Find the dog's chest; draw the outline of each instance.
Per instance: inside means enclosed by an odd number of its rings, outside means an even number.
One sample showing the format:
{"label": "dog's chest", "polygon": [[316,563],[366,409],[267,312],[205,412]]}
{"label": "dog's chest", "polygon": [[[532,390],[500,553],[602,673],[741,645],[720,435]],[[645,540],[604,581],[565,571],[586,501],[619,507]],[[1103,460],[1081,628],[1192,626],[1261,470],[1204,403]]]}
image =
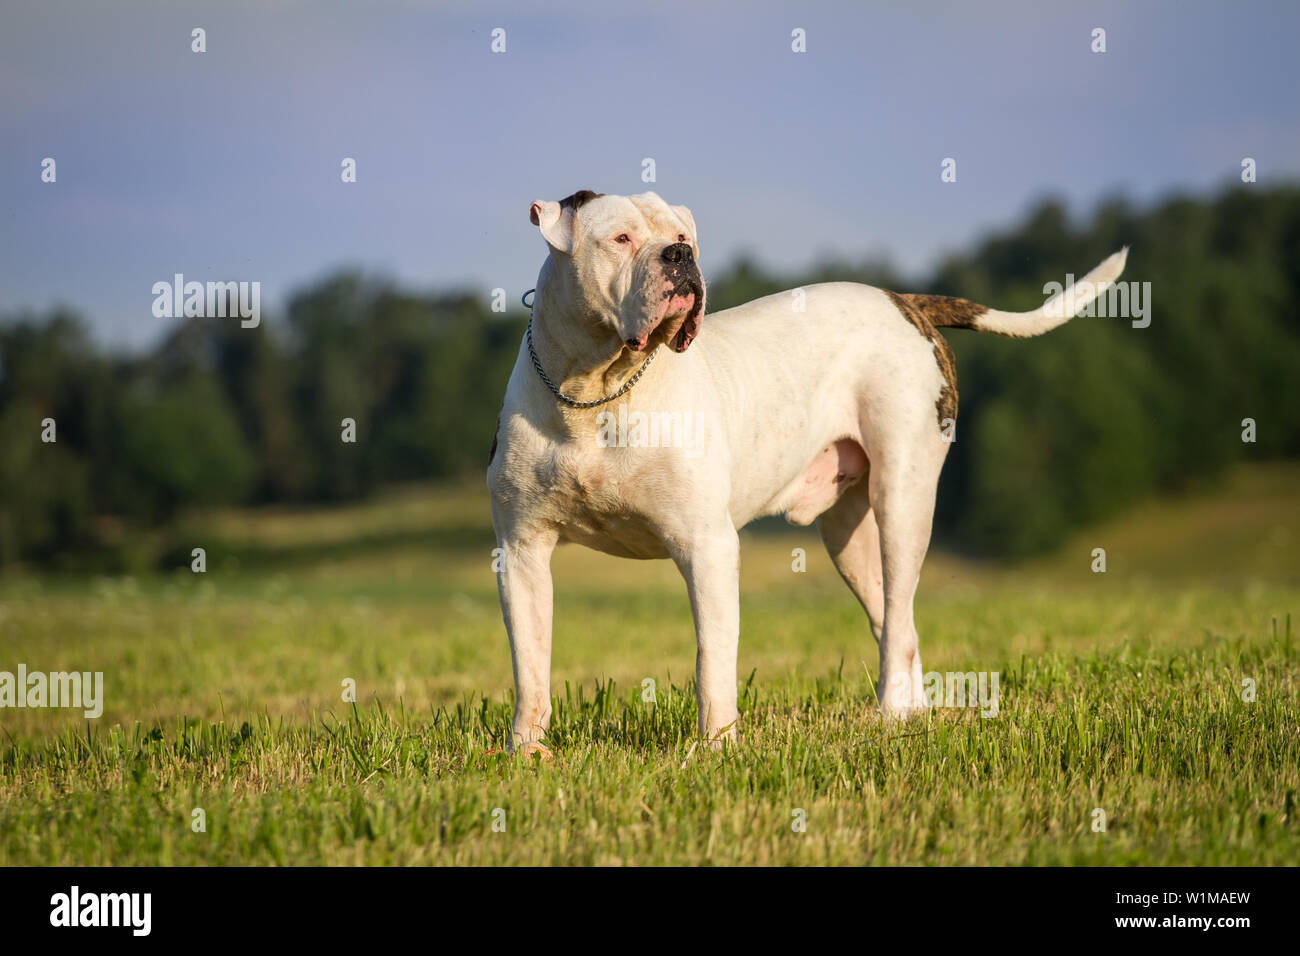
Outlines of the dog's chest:
{"label": "dog's chest", "polygon": [[585,447],[574,442],[552,445],[539,464],[537,478],[547,510],[562,539],[585,545],[604,552],[626,557],[655,558],[666,556],[655,511],[658,502],[635,455],[621,449]]}

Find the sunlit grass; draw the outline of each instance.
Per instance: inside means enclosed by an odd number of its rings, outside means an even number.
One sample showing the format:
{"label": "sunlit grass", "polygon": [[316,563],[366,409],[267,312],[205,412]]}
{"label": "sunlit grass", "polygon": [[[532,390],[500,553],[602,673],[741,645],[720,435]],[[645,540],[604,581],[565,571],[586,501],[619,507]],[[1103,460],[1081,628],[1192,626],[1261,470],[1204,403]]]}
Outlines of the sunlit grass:
{"label": "sunlit grass", "polygon": [[[1297,470],[1247,470],[1224,493],[1153,507],[1068,542],[1059,555],[1017,568],[988,567],[936,554],[923,581],[917,613],[926,670],[999,672],[1000,715],[988,720],[966,709],[938,709],[905,724],[881,723],[870,704],[877,657],[864,618],[809,530],[748,535],[743,551],[741,667],[745,740],[721,755],[694,746],[693,638],[683,584],[668,562],[625,562],[570,548],[556,555],[553,762],[542,765],[496,756],[509,723],[510,663],[490,566],[492,541],[477,488],[443,503],[412,494],[345,513],[231,514],[196,519],[192,534],[214,554],[209,570],[135,579],[13,579],[0,583],[0,669],[103,670],[107,692],[103,718],[89,722],[73,711],[0,709],[0,864],[353,863],[1300,863],[1300,703],[1296,640],[1286,621],[1297,609]],[[1108,573],[1090,573],[1090,548],[1107,547]],[[791,571],[792,549],[806,548],[807,572]],[[342,681],[356,681],[357,706],[342,701]],[[192,831],[195,808],[205,812],[206,832]],[[654,680],[655,702],[641,699],[645,679]]]}

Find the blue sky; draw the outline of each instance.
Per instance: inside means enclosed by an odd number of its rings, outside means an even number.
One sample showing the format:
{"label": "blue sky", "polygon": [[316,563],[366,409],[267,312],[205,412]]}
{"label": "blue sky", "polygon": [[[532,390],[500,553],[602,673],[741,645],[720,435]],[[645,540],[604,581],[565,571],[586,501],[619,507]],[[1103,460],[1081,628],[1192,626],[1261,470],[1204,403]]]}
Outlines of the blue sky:
{"label": "blue sky", "polygon": [[[175,2],[6,2],[0,25],[0,236],[0,314],[64,304],[83,312],[100,340],[118,347],[146,346],[169,324],[151,315],[152,283],[172,278],[260,281],[265,311],[277,312],[289,292],[341,265],[358,266],[423,290],[452,285],[516,293],[532,285],[545,250],[527,218],[528,203],[585,188],[628,193],[651,188],[696,213],[706,274],[746,250],[769,267],[790,272],[821,258],[886,257],[912,275],[1018,217],[1044,193],[1064,197],[1078,214],[1110,194],[1148,203],[1176,189],[1207,193],[1238,176],[1242,156],[1255,157],[1261,184],[1300,176],[1299,4],[1281,2],[875,3],[502,3],[498,4]],[[340,161],[357,159],[358,183],[340,183]],[[957,183],[940,183],[942,158],[957,159]],[[56,158],[58,183],[40,182],[41,160]],[[206,29],[207,53],[190,52],[190,30]],[[1107,29],[1107,53],[1089,50],[1094,27]],[[791,30],[806,30],[807,53],[791,53]],[[489,50],[494,27],[506,29],[506,53]],[[655,159],[657,182],[640,181],[645,156]]]}

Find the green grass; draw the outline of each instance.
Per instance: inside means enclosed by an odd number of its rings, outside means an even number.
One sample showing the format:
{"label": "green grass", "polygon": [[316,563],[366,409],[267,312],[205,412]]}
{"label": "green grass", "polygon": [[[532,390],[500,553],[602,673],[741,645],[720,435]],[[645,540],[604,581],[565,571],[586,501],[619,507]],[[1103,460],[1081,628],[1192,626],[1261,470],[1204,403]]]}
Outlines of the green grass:
{"label": "green grass", "polygon": [[[189,534],[210,552],[209,573],[120,579],[18,577],[0,582],[0,670],[103,670],[107,689],[103,718],[89,722],[73,711],[0,709],[0,864],[888,864],[1294,864],[1300,860],[1300,656],[1289,620],[1300,598],[1300,468],[1268,465],[1243,471],[1214,496],[1157,504],[1065,543],[1059,555],[1011,569],[934,555],[922,583],[917,616],[926,670],[1000,672],[1000,715],[986,720],[970,709],[937,709],[903,724],[879,721],[870,705],[877,656],[864,618],[809,530],[748,535],[742,552],[742,745],[720,754],[694,746],[693,639],[684,588],[670,564],[617,561],[574,548],[558,553],[551,763],[495,755],[509,725],[510,658],[496,603],[483,498],[476,490],[409,494],[341,512],[237,513],[196,517]],[[1107,547],[1108,573],[1090,573],[1091,548]],[[791,572],[791,549],[807,549],[807,573]],[[357,681],[357,706],[341,701],[343,679]],[[641,701],[644,679],[656,680],[656,703]],[[206,813],[206,833],[191,830],[194,809]],[[1242,700],[1244,679],[1255,681],[1256,700]],[[1092,829],[1098,807],[1106,816],[1105,832]]]}

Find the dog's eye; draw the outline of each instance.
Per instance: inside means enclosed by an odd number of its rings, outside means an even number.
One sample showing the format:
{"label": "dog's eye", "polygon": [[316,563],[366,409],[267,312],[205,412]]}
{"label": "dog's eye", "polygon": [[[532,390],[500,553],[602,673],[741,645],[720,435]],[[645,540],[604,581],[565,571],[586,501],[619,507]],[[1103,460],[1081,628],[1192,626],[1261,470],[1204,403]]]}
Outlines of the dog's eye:
{"label": "dog's eye", "polygon": [[630,243],[631,239],[630,235],[626,233],[623,233],[614,238],[616,242],[622,244]]}

